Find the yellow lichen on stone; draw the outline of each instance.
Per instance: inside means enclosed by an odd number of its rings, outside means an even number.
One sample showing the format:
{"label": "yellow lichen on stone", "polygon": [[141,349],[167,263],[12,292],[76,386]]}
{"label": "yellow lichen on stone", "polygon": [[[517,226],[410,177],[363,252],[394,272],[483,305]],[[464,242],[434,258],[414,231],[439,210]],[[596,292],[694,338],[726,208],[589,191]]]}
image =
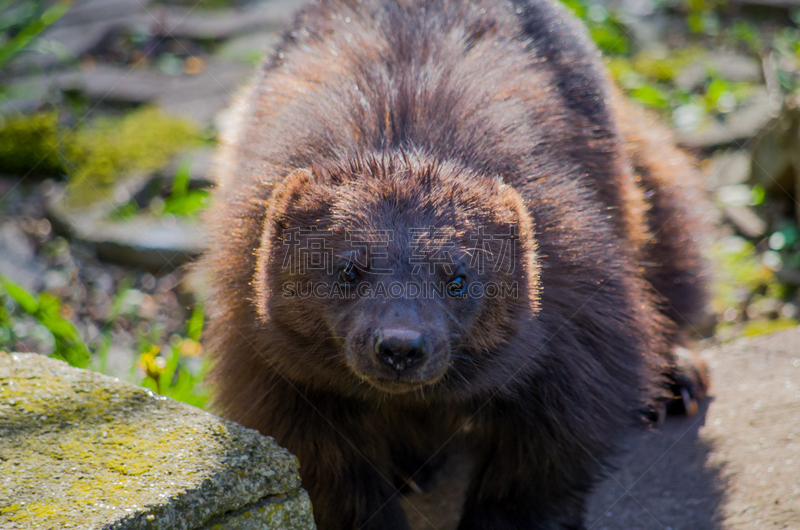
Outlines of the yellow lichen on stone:
{"label": "yellow lichen on stone", "polygon": [[31,503],[24,506],[13,515],[7,519],[11,521],[21,521],[26,519],[30,519],[38,521],[46,521],[54,519],[59,519],[59,514],[58,507],[54,505],[45,503]]}
{"label": "yellow lichen on stone", "polygon": [[[143,514],[146,528],[174,528],[170,522],[194,517],[194,529],[216,514],[229,513],[273,495],[294,491],[301,486],[295,458],[268,438],[181,403],[155,396],[143,389],[92,372],[69,368],[65,363],[36,355],[0,354],[0,508],[0,529],[12,521],[17,528],[76,526],[88,528],[103,528],[108,521],[117,521]],[[300,502],[287,511],[300,510],[297,520],[310,521],[310,514]],[[311,528],[305,523],[297,528]]]}

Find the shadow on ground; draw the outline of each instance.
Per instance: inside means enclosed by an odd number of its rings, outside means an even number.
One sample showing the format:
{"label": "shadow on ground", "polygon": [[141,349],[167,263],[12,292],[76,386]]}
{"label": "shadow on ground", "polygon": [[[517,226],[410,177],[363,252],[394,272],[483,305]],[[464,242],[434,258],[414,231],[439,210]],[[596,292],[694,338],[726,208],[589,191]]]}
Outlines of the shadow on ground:
{"label": "shadow on ground", "polygon": [[[591,530],[715,530],[751,527],[800,529],[800,398],[800,327],[782,332],[739,341],[707,350],[701,354],[711,368],[713,397],[692,418],[669,418],[660,429],[641,429],[628,439],[614,462],[615,468],[590,498],[586,525]],[[468,458],[461,452],[449,460],[425,494],[411,494],[402,501],[414,530],[446,530],[456,528],[470,472]]]}
{"label": "shadow on ground", "polygon": [[[622,529],[653,530],[673,529],[712,530],[721,529],[719,512],[723,491],[720,466],[709,463],[710,445],[698,435],[705,422],[708,409],[708,403],[693,418],[669,418],[660,429],[642,429],[628,439],[614,464],[615,468],[607,479],[601,483],[590,499],[586,523],[590,530],[618,530]],[[471,467],[469,456],[463,451],[452,456],[424,494],[411,494],[402,501],[414,530],[447,530],[456,528]]]}

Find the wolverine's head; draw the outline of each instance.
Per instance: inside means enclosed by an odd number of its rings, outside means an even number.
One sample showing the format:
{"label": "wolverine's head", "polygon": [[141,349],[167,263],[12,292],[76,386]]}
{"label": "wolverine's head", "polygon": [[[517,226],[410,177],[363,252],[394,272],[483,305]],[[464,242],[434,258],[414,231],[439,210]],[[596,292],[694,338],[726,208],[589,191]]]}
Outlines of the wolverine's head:
{"label": "wolverine's head", "polygon": [[439,383],[454,386],[479,384],[485,360],[512,337],[520,320],[536,311],[539,275],[532,221],[520,195],[497,177],[480,176],[454,164],[433,162],[417,155],[356,156],[343,163],[328,163],[291,172],[273,191],[262,237],[255,283],[260,318],[304,337],[317,337],[325,343],[324,366],[340,380],[343,372],[388,393],[403,393]]}

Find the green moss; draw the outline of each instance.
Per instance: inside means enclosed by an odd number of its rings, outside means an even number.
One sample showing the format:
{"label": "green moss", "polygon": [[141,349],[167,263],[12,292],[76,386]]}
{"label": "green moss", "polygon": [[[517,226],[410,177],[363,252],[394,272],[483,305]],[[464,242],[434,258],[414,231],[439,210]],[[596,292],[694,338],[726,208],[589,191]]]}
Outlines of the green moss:
{"label": "green moss", "polygon": [[200,128],[194,123],[165,114],[156,108],[144,107],[119,118],[104,117],[74,130],[66,130],[59,124],[56,112],[45,112],[26,116],[0,117],[0,173],[26,174],[33,171],[46,174],[67,173],[69,177],[69,203],[73,206],[83,206],[106,195],[118,178],[128,173],[152,171],[166,164],[174,154],[200,138]]}
{"label": "green moss", "polygon": [[674,50],[664,57],[656,58],[651,54],[644,52],[637,53],[632,62],[635,69],[644,75],[656,81],[663,82],[671,81],[677,76],[680,71],[703,58],[706,54],[705,50],[698,48],[684,48],[686,49]]}
{"label": "green moss", "polygon": [[175,153],[198,138],[199,132],[197,126],[187,121],[169,116],[154,108],[141,108],[120,119],[102,118],[91,125],[76,132],[65,146],[69,172],[69,203],[74,206],[84,205],[105,195],[121,175],[134,172],[149,172],[166,164]]}
{"label": "green moss", "polygon": [[762,319],[746,322],[742,330],[742,335],[745,336],[750,337],[758,335],[772,333],[781,330],[795,328],[800,324],[797,320],[789,318],[779,318],[774,320]]}
{"label": "green moss", "polygon": [[778,285],[777,280],[771,270],[759,262],[757,253],[751,244],[740,238],[729,239],[729,244],[717,244],[713,246],[711,257],[716,267],[715,282],[712,288],[712,308],[718,314],[724,313],[726,309],[738,306],[747,300],[751,293],[765,286]]}
{"label": "green moss", "polygon": [[0,116],[0,172],[23,175],[33,172],[41,174],[57,174],[63,172],[63,167],[59,149],[61,134],[58,124],[58,115],[54,112],[42,112],[31,115]]}

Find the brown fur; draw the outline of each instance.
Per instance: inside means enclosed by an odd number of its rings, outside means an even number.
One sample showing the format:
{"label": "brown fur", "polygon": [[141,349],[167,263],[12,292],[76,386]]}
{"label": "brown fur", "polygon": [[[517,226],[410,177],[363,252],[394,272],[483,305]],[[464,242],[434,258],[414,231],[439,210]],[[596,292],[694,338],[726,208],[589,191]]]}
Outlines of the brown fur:
{"label": "brown fur", "polygon": [[[669,400],[668,391],[703,396],[700,372],[673,355],[701,312],[704,301],[692,167],[662,132],[625,103],[609,83],[581,26],[550,1],[328,0],[303,9],[254,82],[235,143],[226,148],[228,163],[208,218],[214,241],[201,266],[213,286],[206,343],[213,354],[217,409],[226,416],[272,436],[299,457],[319,528],[407,528],[394,486],[424,472],[425,465],[462,437],[474,449],[477,463],[460,528],[582,528],[583,501],[625,426],[650,404]],[[411,228],[445,229],[454,246],[453,256],[468,282],[516,282],[519,291],[496,297],[374,299],[287,295],[286,282],[309,281],[333,287],[341,269],[379,254],[354,255],[347,234],[391,229],[393,238],[378,261],[393,273],[378,276],[370,266],[356,271],[360,282],[448,282],[454,273],[412,268]],[[326,239],[337,261],[334,272],[285,268],[292,229],[313,227]],[[396,329],[419,331],[426,357],[414,370],[394,373],[376,360],[381,333]],[[486,250],[503,257],[498,270],[479,270],[471,266],[479,233],[510,236],[487,242]],[[511,242],[515,252],[501,252]]]}

